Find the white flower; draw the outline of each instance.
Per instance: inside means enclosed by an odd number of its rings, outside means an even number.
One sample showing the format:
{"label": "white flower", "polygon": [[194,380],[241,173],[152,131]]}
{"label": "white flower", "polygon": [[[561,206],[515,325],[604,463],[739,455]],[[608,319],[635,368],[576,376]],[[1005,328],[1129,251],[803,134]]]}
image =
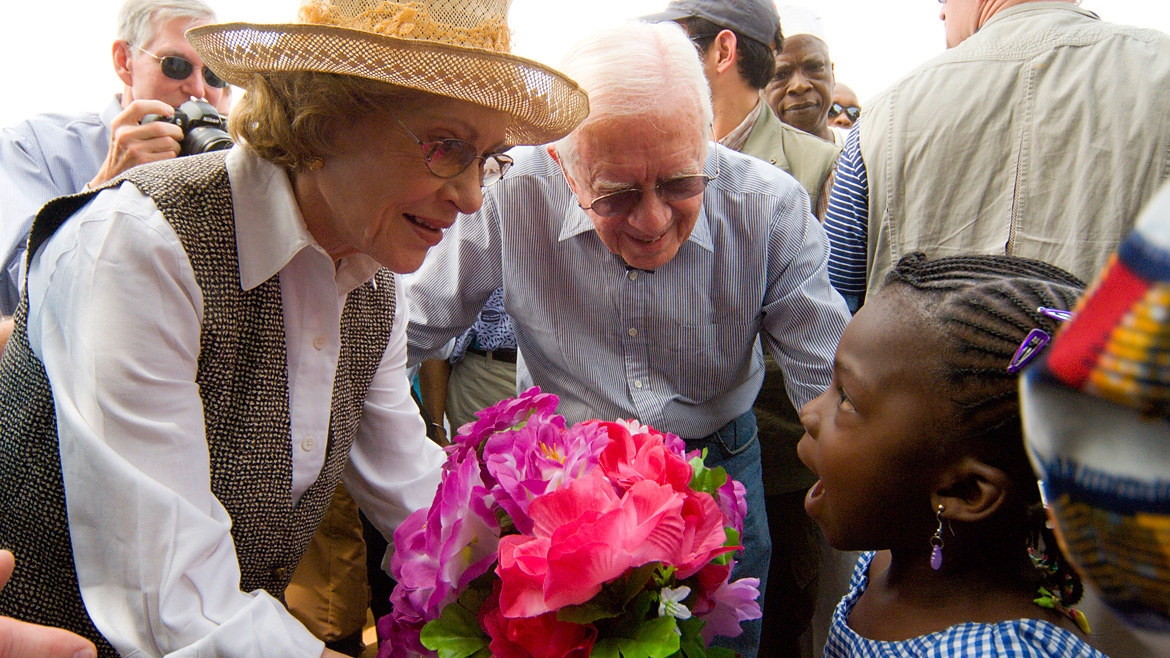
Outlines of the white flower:
{"label": "white flower", "polygon": [[691,611],[681,602],[690,595],[691,591],[689,587],[684,586],[676,589],[667,587],[662,589],[660,593],[659,617],[663,617],[669,614],[674,617],[681,620],[689,619],[692,616]]}
{"label": "white flower", "polygon": [[643,424],[635,419],[616,419],[614,424],[622,425],[633,435],[648,433],[653,429],[648,426]]}

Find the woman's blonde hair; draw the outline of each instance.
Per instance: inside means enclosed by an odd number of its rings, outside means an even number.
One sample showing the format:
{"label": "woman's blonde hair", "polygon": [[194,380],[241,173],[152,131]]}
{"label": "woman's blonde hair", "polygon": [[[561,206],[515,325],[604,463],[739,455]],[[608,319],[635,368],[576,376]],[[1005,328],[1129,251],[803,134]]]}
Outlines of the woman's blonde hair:
{"label": "woman's blonde hair", "polygon": [[351,124],[376,113],[390,112],[408,105],[415,107],[426,106],[429,95],[354,76],[315,72],[281,72],[254,74],[246,92],[233,109],[228,128],[234,140],[244,142],[266,160],[293,172],[306,170],[312,161],[326,158],[330,153],[336,129]]}

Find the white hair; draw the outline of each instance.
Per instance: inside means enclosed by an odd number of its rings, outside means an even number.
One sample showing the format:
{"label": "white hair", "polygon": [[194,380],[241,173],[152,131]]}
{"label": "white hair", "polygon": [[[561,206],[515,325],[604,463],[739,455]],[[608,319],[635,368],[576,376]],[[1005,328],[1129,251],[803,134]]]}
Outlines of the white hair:
{"label": "white hair", "polygon": [[557,153],[570,169],[578,163],[576,143],[579,135],[591,125],[616,118],[645,117],[653,120],[670,116],[694,116],[696,132],[706,146],[713,120],[710,91],[695,45],[678,25],[672,22],[657,23],[629,23],[606,29],[575,44],[563,58],[559,69],[573,79],[588,93],[590,110],[586,119],[571,133],[556,143]]}
{"label": "white hair", "polygon": [[214,10],[202,0],[127,0],[118,11],[116,38],[138,47],[146,47],[156,36],[160,27],[166,23],[179,18],[187,18],[192,20],[203,19],[214,22],[216,18]]}

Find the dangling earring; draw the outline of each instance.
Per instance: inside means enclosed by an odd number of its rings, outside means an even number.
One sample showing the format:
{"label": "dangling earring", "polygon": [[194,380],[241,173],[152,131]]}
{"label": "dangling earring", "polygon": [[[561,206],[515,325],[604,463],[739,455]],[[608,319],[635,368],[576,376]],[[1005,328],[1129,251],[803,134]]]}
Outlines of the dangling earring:
{"label": "dangling earring", "polygon": [[943,562],[943,558],[942,551],[944,544],[942,537],[943,525],[941,515],[944,510],[944,506],[940,504],[936,516],[938,523],[938,528],[930,541],[932,548],[930,559],[930,565],[934,571],[940,570]]}

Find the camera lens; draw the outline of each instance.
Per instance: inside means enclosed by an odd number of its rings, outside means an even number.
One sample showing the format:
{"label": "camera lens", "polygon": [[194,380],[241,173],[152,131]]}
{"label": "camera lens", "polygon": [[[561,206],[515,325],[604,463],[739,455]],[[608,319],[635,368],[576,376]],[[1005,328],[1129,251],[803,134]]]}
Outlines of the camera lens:
{"label": "camera lens", "polygon": [[233,142],[228,133],[218,128],[204,125],[191,128],[183,141],[182,150],[183,155],[197,154],[229,149],[233,146]]}

